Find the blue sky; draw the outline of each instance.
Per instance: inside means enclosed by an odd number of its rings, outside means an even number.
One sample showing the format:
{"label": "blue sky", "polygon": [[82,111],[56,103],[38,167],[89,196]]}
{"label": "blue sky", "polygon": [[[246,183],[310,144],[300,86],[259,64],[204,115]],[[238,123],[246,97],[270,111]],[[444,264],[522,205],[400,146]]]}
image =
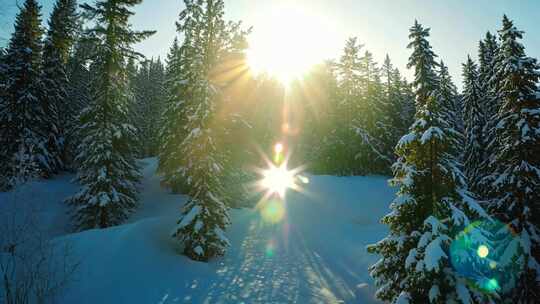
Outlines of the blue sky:
{"label": "blue sky", "polygon": [[[410,51],[405,48],[408,42],[408,30],[416,18],[423,24],[431,28],[431,42],[435,51],[446,63],[459,87],[461,76],[461,64],[469,53],[475,58],[478,40],[489,30],[495,32],[500,26],[501,18],[504,13],[514,20],[517,27],[526,32],[524,42],[529,56],[540,58],[540,1],[534,0],[507,1],[501,0],[477,0],[473,1],[459,0],[450,1],[436,0],[427,1],[413,0],[378,0],[374,1],[362,0],[226,0],[226,17],[235,20],[243,20],[245,24],[254,26],[254,33],[260,25],[260,17],[277,4],[291,2],[326,18],[331,21],[336,37],[332,37],[333,41],[340,41],[352,36],[357,36],[367,49],[374,53],[380,62],[387,52],[394,62],[406,76],[410,77],[412,73],[405,68]],[[136,47],[148,57],[165,55],[175,35],[175,22],[182,7],[182,0],[146,0],[136,9],[137,13],[132,20],[136,29],[153,29],[158,31],[156,35]],[[0,0],[0,44],[5,44],[11,30],[14,16],[17,11],[15,4],[24,0]],[[43,6],[44,16],[48,15],[53,5],[54,0],[40,0]],[[334,46],[336,56],[338,56],[343,44]]]}

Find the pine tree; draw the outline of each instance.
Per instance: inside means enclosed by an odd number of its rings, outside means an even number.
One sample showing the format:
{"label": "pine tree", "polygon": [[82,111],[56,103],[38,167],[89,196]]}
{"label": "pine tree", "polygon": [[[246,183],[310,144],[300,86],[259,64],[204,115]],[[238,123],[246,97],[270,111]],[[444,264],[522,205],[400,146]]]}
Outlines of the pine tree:
{"label": "pine tree", "polygon": [[0,107],[1,107],[7,97],[6,91],[7,81],[7,64],[6,51],[5,49],[0,47]]}
{"label": "pine tree", "polygon": [[485,125],[484,103],[482,91],[479,81],[479,75],[477,66],[469,56],[467,61],[463,66],[464,88],[463,95],[464,109],[465,131],[464,166],[464,173],[467,178],[470,189],[473,193],[478,194],[481,180],[483,176],[481,165],[486,155],[485,150],[483,133]]}
{"label": "pine tree", "polygon": [[134,107],[134,123],[138,129],[138,139],[141,157],[147,157],[157,155],[158,145],[158,124],[163,111],[164,101],[164,67],[159,58],[156,60],[152,59],[144,61],[140,64],[140,68],[134,72],[134,76],[131,82],[135,94]]}
{"label": "pine tree", "polygon": [[77,23],[76,0],[58,0],[55,5],[49,21],[49,28],[44,45],[42,79],[44,86],[44,91],[41,97],[46,113],[46,129],[48,133],[48,140],[47,145],[51,155],[51,162],[48,174],[55,173],[65,168],[68,160],[65,149],[65,132],[69,120],[74,120],[70,116],[67,94],[68,84],[66,65],[73,42]]}
{"label": "pine tree", "polygon": [[360,143],[358,150],[355,151],[355,157],[361,170],[355,170],[356,173],[366,174],[369,173],[386,173],[391,165],[392,159],[391,155],[393,151],[385,151],[384,141],[382,139],[390,126],[388,122],[388,116],[385,112],[387,107],[383,92],[383,86],[381,82],[380,71],[375,61],[371,52],[366,51],[360,59],[359,74],[359,80],[357,84],[360,88],[360,96],[359,111],[357,115],[353,120],[356,133],[359,137]]}
{"label": "pine tree", "polygon": [[332,132],[332,139],[329,143],[334,149],[335,161],[336,173],[340,175],[351,175],[355,173],[357,167],[355,157],[357,153],[360,142],[354,132],[355,126],[354,120],[358,117],[359,109],[360,94],[358,84],[358,71],[360,64],[360,50],[362,45],[357,42],[357,38],[350,38],[346,42],[342,55],[337,63],[335,68],[338,81],[338,102],[336,106],[337,112],[337,116],[341,118],[336,121],[335,129]]}
{"label": "pine tree", "polygon": [[500,99],[497,93],[497,85],[499,81],[495,75],[495,69],[498,50],[499,46],[497,42],[497,37],[489,32],[487,32],[484,40],[479,42],[479,81],[483,102],[482,106],[485,123],[483,131],[484,143],[486,146],[484,159],[481,163],[481,169],[479,170],[482,175],[477,190],[483,199],[487,198],[489,189],[489,182],[485,177],[489,175],[494,170],[491,166],[492,161],[495,157],[494,153],[496,144],[495,137],[495,129],[497,122],[496,115],[500,107]]}
{"label": "pine tree", "polygon": [[[439,64],[439,68],[437,76],[438,80],[437,99],[440,101],[444,115],[452,128],[459,133],[463,134],[464,129],[462,113],[462,107],[460,107],[460,101],[457,88],[453,82],[447,67],[441,59]],[[457,138],[461,141],[462,141],[462,138]]]}
{"label": "pine tree", "polygon": [[190,98],[186,76],[190,67],[189,60],[192,60],[193,53],[191,42],[195,37],[191,36],[195,34],[191,28],[185,31],[184,42],[180,48],[176,37],[167,57],[167,67],[165,84],[166,90],[165,110],[162,115],[160,135],[159,164],[158,170],[163,176],[163,182],[170,187],[173,193],[187,193],[188,189],[187,183],[184,179],[184,170],[183,155],[181,149],[182,143],[187,134],[185,130],[187,117],[185,112],[187,108],[187,102]]}
{"label": "pine tree", "polygon": [[[35,0],[26,0],[16,18],[15,28],[8,46],[5,58],[5,90],[3,99],[0,105],[0,189],[5,190],[11,188],[14,176],[19,175],[17,167],[32,168],[26,171],[31,175],[46,175],[50,168],[51,158],[46,146],[47,136],[43,131],[46,124],[46,114],[41,100],[43,85],[40,79],[42,44],[41,39],[42,33],[40,13],[40,7]],[[30,176],[22,176],[26,178]]]}
{"label": "pine tree", "polygon": [[519,41],[524,33],[516,29],[512,21],[504,15],[502,28],[499,32],[501,45],[497,55],[494,79],[499,80],[496,87],[501,106],[496,116],[498,122],[495,129],[495,151],[491,166],[494,170],[487,180],[491,181],[488,209],[491,214],[510,226],[519,239],[519,252],[515,259],[523,268],[517,283],[505,296],[513,303],[537,303],[540,293],[540,195],[538,191],[540,184],[540,103],[537,93],[537,85],[540,75],[537,60],[526,56],[524,47]]}
{"label": "pine tree", "polygon": [[384,79],[383,86],[383,93],[384,97],[381,97],[381,113],[377,125],[379,130],[379,136],[383,146],[382,150],[388,159],[393,163],[396,159],[394,148],[396,144],[403,135],[407,133],[408,127],[412,124],[412,120],[414,113],[414,99],[409,97],[406,91],[407,84],[403,82],[402,78],[398,69],[393,66],[389,56],[387,55],[382,66],[382,74]]}
{"label": "pine tree", "polygon": [[94,40],[91,33],[85,33],[82,29],[78,28],[75,34],[76,38],[74,43],[73,50],[66,65],[66,71],[69,82],[67,89],[67,100],[69,100],[64,109],[65,121],[64,136],[65,140],[64,145],[64,164],[68,170],[72,171],[80,165],[76,163],[75,159],[77,147],[81,144],[81,139],[85,136],[78,133],[79,120],[80,113],[89,106],[91,97],[91,86],[92,80],[95,76],[96,64],[92,64],[91,58],[95,48]]}
{"label": "pine tree", "polygon": [[369,247],[369,251],[381,255],[381,260],[371,267],[371,274],[379,288],[376,295],[379,299],[396,303],[470,303],[482,297],[479,292],[467,286],[464,279],[460,278],[451,268],[449,249],[453,233],[460,230],[471,222],[472,217],[485,215],[483,209],[467,194],[465,180],[453,152],[458,142],[455,132],[442,111],[443,106],[437,98],[437,81],[435,56],[427,39],[430,31],[416,22],[410,30],[410,43],[408,48],[412,48],[413,52],[409,60],[409,67],[415,67],[416,110],[415,121],[410,129],[410,133],[402,137],[395,150],[399,157],[393,168],[394,172],[393,184],[400,187],[398,194],[391,206],[392,212],[384,217],[382,221],[390,227],[390,234],[378,243]]}
{"label": "pine tree", "polygon": [[134,135],[136,131],[129,123],[128,108],[131,96],[126,71],[127,58],[140,56],[132,50],[131,45],[141,41],[153,33],[149,31],[139,32],[133,31],[128,21],[133,13],[130,9],[142,0],[110,0],[108,1],[98,1],[92,6],[86,4],[81,6],[86,17],[95,21],[95,26],[88,31],[94,35],[96,46],[95,60],[96,77],[92,80],[90,104],[80,116],[81,123],[79,132],[83,137],[78,148],[77,160],[80,164],[77,180],[82,186],[79,192],[67,200],[74,208],[74,219],[79,229],[101,228],[119,224],[126,219],[137,203],[137,184],[140,176],[132,148]]}
{"label": "pine tree", "polygon": [[182,58],[188,62],[186,66],[185,83],[189,95],[186,104],[186,123],[185,128],[187,135],[180,146],[183,156],[184,169],[186,180],[191,188],[190,199],[184,207],[173,236],[183,242],[185,255],[195,260],[206,261],[212,257],[224,254],[229,242],[224,233],[230,222],[222,183],[220,178],[223,174],[225,159],[217,150],[219,146],[215,121],[220,99],[222,95],[216,72],[222,60],[236,47],[235,42],[239,23],[227,23],[223,20],[224,4],[222,0],[209,0],[197,2],[185,0],[186,8],[180,15],[180,22],[177,23],[179,31],[183,33],[185,38],[183,46],[184,50]]}

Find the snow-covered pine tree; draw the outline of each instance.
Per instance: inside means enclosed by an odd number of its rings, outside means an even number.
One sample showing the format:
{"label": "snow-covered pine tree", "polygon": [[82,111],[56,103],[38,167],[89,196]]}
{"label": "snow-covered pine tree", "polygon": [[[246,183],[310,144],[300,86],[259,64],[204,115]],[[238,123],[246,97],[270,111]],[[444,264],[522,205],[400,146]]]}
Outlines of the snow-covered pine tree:
{"label": "snow-covered pine tree", "polygon": [[353,119],[353,125],[359,140],[358,150],[354,151],[357,164],[354,172],[362,174],[375,173],[387,173],[392,163],[392,149],[386,151],[383,139],[386,135],[385,133],[391,128],[386,111],[388,105],[384,96],[380,72],[371,52],[366,51],[360,59],[358,80],[357,84],[360,90],[360,96],[359,111]]}
{"label": "snow-covered pine tree", "polygon": [[383,218],[382,222],[389,226],[390,234],[384,239],[369,247],[370,252],[383,256],[371,269],[371,273],[379,289],[375,294],[379,299],[396,303],[472,303],[483,297],[479,292],[467,286],[464,279],[460,278],[451,268],[449,249],[453,234],[458,232],[476,217],[485,216],[483,209],[467,194],[465,180],[453,152],[458,142],[455,130],[445,118],[440,101],[436,99],[437,95],[437,81],[435,55],[428,41],[429,29],[422,27],[416,20],[414,25],[410,30],[411,43],[407,46],[413,50],[408,66],[415,67],[416,110],[415,121],[410,129],[410,133],[402,137],[395,149],[399,157],[393,168],[394,172],[393,184],[400,187],[396,198],[391,205],[392,212]]}
{"label": "snow-covered pine tree", "polygon": [[186,115],[187,103],[190,98],[186,77],[190,66],[190,60],[193,60],[194,51],[191,45],[197,34],[194,30],[192,24],[188,23],[182,30],[184,35],[184,42],[180,47],[176,37],[167,57],[167,67],[165,84],[166,90],[166,95],[164,109],[161,120],[159,158],[159,163],[158,170],[163,177],[163,182],[171,189],[173,193],[188,193],[188,189],[187,182],[184,177],[184,169],[183,156],[181,148],[183,141],[186,136],[186,125],[187,117]]}
{"label": "snow-covered pine tree", "polygon": [[79,27],[75,34],[76,38],[74,44],[73,49],[68,59],[66,67],[67,77],[69,80],[67,91],[67,100],[69,100],[64,109],[66,117],[64,133],[64,164],[68,170],[74,171],[78,165],[75,160],[77,147],[79,146],[81,139],[85,136],[78,134],[79,117],[83,109],[87,107],[91,98],[91,92],[90,92],[92,80],[95,76],[95,64],[92,64],[91,58],[94,53],[95,45],[92,38]]}
{"label": "snow-covered pine tree", "polygon": [[53,174],[64,169],[68,160],[65,148],[65,131],[67,127],[68,121],[73,119],[70,115],[67,96],[68,83],[66,67],[76,30],[78,16],[76,10],[77,4],[77,0],[57,0],[48,23],[49,27],[46,38],[44,43],[42,77],[44,88],[43,94],[40,96],[46,113],[46,131],[48,134],[47,148],[51,155],[50,165],[47,174]]}
{"label": "snow-covered pine tree", "polygon": [[215,125],[211,124],[216,117],[220,92],[220,88],[211,77],[213,71],[217,66],[227,43],[226,39],[228,27],[223,19],[224,11],[224,4],[222,0],[208,0],[200,1],[184,0],[186,8],[180,13],[180,20],[177,24],[179,31],[189,37],[182,47],[187,50],[181,59],[187,59],[189,63],[186,67],[187,72],[184,76],[189,99],[186,103],[186,127],[187,135],[180,146],[184,164],[185,176],[191,188],[189,200],[184,207],[180,218],[173,232],[173,236],[183,243],[185,255],[194,260],[206,261],[215,256],[224,254],[229,242],[224,232],[230,221],[227,207],[224,202],[222,183],[220,179],[223,169],[223,159],[216,149],[217,142]]}
{"label": "snow-covered pine tree", "polygon": [[402,78],[400,71],[395,67],[393,73],[393,78],[395,90],[399,97],[397,101],[395,101],[397,109],[399,107],[399,117],[397,121],[394,121],[393,126],[399,130],[399,137],[397,137],[393,144],[393,149],[395,145],[404,134],[407,134],[410,126],[414,122],[415,106],[415,95],[411,86],[403,76]]}
{"label": "snow-covered pine tree", "polygon": [[42,46],[41,38],[42,34],[40,11],[40,5],[34,0],[26,0],[16,18],[14,31],[8,46],[5,58],[5,89],[3,101],[0,105],[0,190],[6,190],[12,187],[12,180],[17,174],[17,167],[34,168],[25,172],[31,172],[36,176],[46,174],[50,167],[50,155],[46,147],[47,135],[44,131],[46,124],[46,115],[41,99],[43,87],[40,77]]}
{"label": "snow-covered pine tree", "polygon": [[[451,78],[448,68],[441,59],[439,64],[438,75],[438,81],[437,98],[442,106],[441,110],[452,128],[461,134],[463,134],[464,130],[461,102],[459,97],[457,88]],[[459,135],[458,140],[462,143],[463,138]]]}
{"label": "snow-covered pine tree", "polygon": [[5,48],[0,47],[0,108],[3,103],[6,97],[7,73],[6,54],[6,52]]}
{"label": "snow-covered pine tree", "polygon": [[109,0],[107,1],[96,1],[93,6],[86,4],[81,6],[86,17],[95,21],[94,27],[88,30],[95,36],[96,51],[94,55],[96,75],[92,82],[90,103],[81,115],[80,134],[83,138],[78,148],[77,160],[80,164],[77,179],[82,186],[79,192],[66,201],[74,207],[74,219],[79,229],[100,228],[116,225],[124,221],[137,204],[137,184],[140,176],[132,148],[135,129],[129,124],[128,111],[131,96],[127,76],[125,70],[128,58],[141,56],[131,49],[131,45],[141,41],[151,35],[152,31],[135,32],[130,28],[129,17],[134,14],[130,9],[143,0]]}
{"label": "snow-covered pine tree", "polygon": [[381,69],[383,78],[383,102],[381,102],[382,108],[382,114],[380,118],[381,123],[377,123],[380,131],[379,136],[383,146],[383,150],[392,163],[396,160],[394,149],[396,144],[403,135],[407,133],[409,127],[412,123],[412,119],[414,114],[414,99],[406,95],[404,89],[408,85],[404,84],[402,78],[398,69],[394,67],[388,55],[387,54]]}
{"label": "snow-covered pine tree", "polygon": [[131,83],[135,94],[134,116],[134,123],[139,131],[138,136],[141,157],[147,157],[157,155],[157,149],[159,120],[163,111],[164,99],[164,68],[160,58],[156,59],[152,59],[144,61],[140,64],[140,68],[135,72],[135,76]]}
{"label": "snow-covered pine tree", "polygon": [[500,99],[497,92],[497,85],[499,81],[495,75],[495,68],[499,46],[497,41],[497,37],[489,32],[487,32],[484,39],[479,42],[479,83],[484,104],[482,105],[485,123],[483,132],[484,142],[486,146],[484,159],[481,163],[480,173],[482,174],[482,178],[477,186],[477,190],[483,199],[487,197],[489,189],[489,181],[483,178],[490,174],[494,170],[490,165],[495,156],[494,154],[496,142],[495,139],[495,128],[498,122],[496,118],[497,113],[500,107]]}
{"label": "snow-covered pine tree", "polygon": [[501,44],[497,57],[494,77],[498,80],[497,91],[501,106],[496,117],[498,123],[495,129],[495,151],[491,166],[495,170],[487,180],[491,181],[490,196],[488,211],[494,216],[511,227],[519,239],[520,252],[516,258],[523,268],[517,283],[505,296],[511,303],[537,303],[540,293],[540,194],[539,190],[540,184],[540,102],[538,98],[537,85],[540,75],[537,60],[526,56],[524,47],[519,41],[524,33],[517,29],[511,20],[504,16],[502,28],[499,32]]}
{"label": "snow-covered pine tree", "polygon": [[467,61],[463,66],[463,70],[464,88],[463,93],[464,113],[465,135],[465,144],[463,153],[464,169],[464,173],[467,178],[470,189],[473,193],[478,194],[481,180],[483,176],[481,165],[485,158],[485,150],[483,132],[485,125],[484,103],[482,91],[479,81],[479,76],[477,66],[468,55]]}
{"label": "snow-covered pine tree", "polygon": [[165,68],[160,57],[156,58],[158,59],[152,61],[149,72],[149,79],[152,84],[151,90],[152,96],[152,102],[149,106],[149,116],[147,120],[148,127],[147,130],[149,140],[146,146],[146,152],[148,156],[157,156],[159,147],[159,121],[164,110],[165,100]]}
{"label": "snow-covered pine tree", "polygon": [[145,117],[144,106],[149,103],[148,99],[150,99],[149,88],[151,85],[148,80],[150,60],[145,59],[138,63],[136,62],[135,58],[129,58],[126,70],[128,77],[131,91],[133,95],[132,102],[129,113],[130,122],[137,128],[136,137],[134,141],[135,145],[134,147],[137,157],[143,158],[145,153],[144,149],[146,139],[143,134],[143,130],[145,123]]}
{"label": "snow-covered pine tree", "polygon": [[351,175],[355,173],[356,165],[355,157],[357,153],[360,142],[354,132],[355,126],[354,120],[358,117],[359,110],[360,96],[358,85],[358,71],[360,64],[360,50],[362,46],[355,37],[347,40],[342,54],[339,61],[335,65],[335,69],[338,82],[338,101],[336,107],[336,111],[337,117],[335,127],[331,134],[329,142],[334,151],[333,151],[336,173],[340,175]]}

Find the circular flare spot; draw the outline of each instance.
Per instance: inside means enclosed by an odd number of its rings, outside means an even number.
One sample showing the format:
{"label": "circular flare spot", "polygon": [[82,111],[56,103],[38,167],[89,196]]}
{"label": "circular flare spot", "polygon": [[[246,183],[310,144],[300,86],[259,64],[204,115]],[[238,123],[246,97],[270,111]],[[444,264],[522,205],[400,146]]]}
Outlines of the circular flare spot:
{"label": "circular flare spot", "polygon": [[274,224],[280,222],[283,218],[285,214],[284,202],[277,200],[269,200],[269,201],[265,203],[261,210],[261,215],[262,217],[266,222]]}
{"label": "circular flare spot", "polygon": [[489,251],[488,247],[484,245],[480,245],[477,250],[477,253],[480,258],[486,258],[488,256],[489,252]]}
{"label": "circular flare spot", "polygon": [[507,225],[495,220],[486,220],[473,222],[456,235],[449,248],[450,257],[450,261],[453,268],[459,275],[463,277],[470,286],[487,293],[494,293],[515,288],[515,283],[525,265],[522,251],[520,250],[519,239]]}
{"label": "circular flare spot", "polygon": [[283,152],[284,148],[282,143],[277,143],[274,147],[274,152],[277,154],[279,154]]}

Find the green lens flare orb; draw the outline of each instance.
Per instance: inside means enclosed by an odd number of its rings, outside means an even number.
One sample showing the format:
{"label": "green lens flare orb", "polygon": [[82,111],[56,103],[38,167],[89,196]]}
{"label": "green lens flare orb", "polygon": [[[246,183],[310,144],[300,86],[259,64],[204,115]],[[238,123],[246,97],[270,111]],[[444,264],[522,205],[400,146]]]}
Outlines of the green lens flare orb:
{"label": "green lens flare orb", "polygon": [[450,259],[453,269],[461,276],[474,288],[487,293],[503,293],[515,287],[515,283],[520,273],[524,266],[519,241],[509,226],[495,220],[486,220],[472,223],[456,235],[450,246]]}
{"label": "green lens flare orb", "polygon": [[477,250],[477,253],[480,258],[486,258],[488,256],[489,252],[489,248],[485,245],[480,245]]}
{"label": "green lens flare orb", "polygon": [[284,202],[280,200],[275,199],[271,199],[270,201],[264,202],[261,208],[260,212],[262,217],[265,222],[269,223],[274,224],[278,223],[282,221],[285,215],[285,209]]}

